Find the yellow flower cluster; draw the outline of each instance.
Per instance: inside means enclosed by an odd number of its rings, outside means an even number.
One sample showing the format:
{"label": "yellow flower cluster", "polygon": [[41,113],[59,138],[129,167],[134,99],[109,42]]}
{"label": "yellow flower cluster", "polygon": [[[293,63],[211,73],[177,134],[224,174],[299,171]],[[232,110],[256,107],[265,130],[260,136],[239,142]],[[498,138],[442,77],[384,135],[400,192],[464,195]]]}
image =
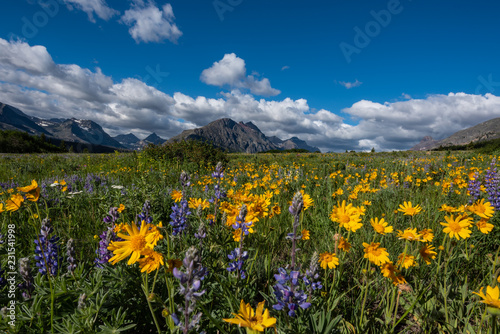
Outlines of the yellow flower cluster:
{"label": "yellow flower cluster", "polygon": [[148,224],[142,220],[140,230],[134,222],[129,225],[125,225],[124,227],[127,234],[120,232],[116,235],[120,238],[125,240],[121,241],[112,241],[107,249],[112,251],[114,255],[113,257],[109,259],[109,262],[114,265],[130,256],[130,257],[127,263],[129,265],[139,262],[140,271],[149,273],[157,269],[162,265],[164,265],[163,255],[153,250],[159,240],[164,239],[158,227],[162,227],[161,221],[158,226],[152,224]]}

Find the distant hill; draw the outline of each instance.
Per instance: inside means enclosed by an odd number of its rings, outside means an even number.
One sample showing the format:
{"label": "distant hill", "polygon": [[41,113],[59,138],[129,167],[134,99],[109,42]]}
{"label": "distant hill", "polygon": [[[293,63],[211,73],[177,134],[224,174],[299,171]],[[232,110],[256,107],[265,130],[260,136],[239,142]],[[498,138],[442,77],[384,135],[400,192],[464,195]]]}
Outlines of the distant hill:
{"label": "distant hill", "polygon": [[268,137],[260,131],[258,127],[251,122],[244,123],[240,122],[238,123],[229,118],[223,118],[212,122],[205,126],[199,128],[187,130],[176,136],[169,139],[166,144],[183,140],[199,140],[212,143],[213,145],[229,152],[239,152],[254,153],[278,149],[281,150],[287,149],[302,148],[312,152],[319,151],[317,147],[308,146],[306,142],[294,137],[284,141],[276,137]]}
{"label": "distant hill", "polygon": [[135,150],[140,150],[149,144],[161,145],[167,140],[162,138],[157,135],[154,131],[153,133],[146,137],[145,139],[141,140],[138,137],[131,133],[124,135],[124,134],[113,137],[116,140],[122,145],[128,149]]}
{"label": "distant hill", "polygon": [[500,138],[500,118],[495,118],[457,132],[446,138],[441,140],[434,140],[430,137],[426,137],[418,144],[409,150],[429,150],[436,149],[440,147],[446,147],[466,145],[472,143],[476,143]]}

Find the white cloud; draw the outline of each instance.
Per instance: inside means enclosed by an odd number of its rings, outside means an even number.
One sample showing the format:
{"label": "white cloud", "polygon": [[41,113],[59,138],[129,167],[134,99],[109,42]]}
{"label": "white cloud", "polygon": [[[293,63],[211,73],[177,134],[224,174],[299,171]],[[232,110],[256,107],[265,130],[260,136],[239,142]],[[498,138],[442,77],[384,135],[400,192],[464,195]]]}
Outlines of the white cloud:
{"label": "white cloud", "polygon": [[96,14],[100,18],[104,20],[108,20],[119,13],[118,11],[113,9],[108,6],[105,0],[62,0],[67,4],[69,9],[73,9],[75,6],[79,10],[83,11],[87,14],[90,21],[95,23],[94,14]]}
{"label": "white cloud", "polygon": [[286,70],[290,68],[290,67],[286,65],[281,68],[282,71]]}
{"label": "white cloud", "polygon": [[354,82],[348,82],[340,81],[339,84],[340,84],[346,88],[349,89],[360,86],[363,83],[356,79]]}
{"label": "white cloud", "polygon": [[129,33],[137,43],[142,42],[148,43],[151,42],[162,42],[166,39],[176,44],[182,33],[174,22],[175,18],[172,7],[169,3],[165,4],[160,10],[153,2],[149,2],[146,6],[142,1],[136,1],[129,10],[127,10],[121,18],[122,22],[129,26]]}
{"label": "white cloud", "polygon": [[281,93],[279,90],[272,88],[268,78],[257,79],[257,72],[247,76],[247,72],[245,62],[242,58],[237,57],[235,53],[225,54],[221,61],[214,62],[212,66],[202,71],[200,78],[201,81],[207,84],[221,87],[226,86],[233,88],[237,88],[248,89],[253,94],[264,96],[274,96]]}
{"label": "white cloud", "polygon": [[245,78],[246,72],[245,62],[242,58],[237,57],[235,53],[225,54],[222,60],[213,63],[211,67],[202,71],[200,78],[202,82],[210,85],[221,86],[227,85],[231,86],[235,86]]}
{"label": "white cloud", "polygon": [[[406,150],[418,143],[425,136],[430,135],[436,139],[442,139],[460,130],[500,116],[500,97],[491,94],[477,95],[458,93],[431,95],[423,99],[412,99],[389,103],[362,100],[343,110],[357,124],[348,124],[338,115],[326,109],[315,110],[310,107],[307,100],[286,98],[278,100],[259,99],[236,88],[229,92],[223,92],[219,98],[192,97],[180,92],[170,95],[134,78],[126,78],[117,82],[97,68],[93,70],[84,68],[74,64],[56,64],[44,46],[31,46],[23,42],[9,42],[0,38],[0,102],[10,104],[31,115],[43,118],[78,118],[95,120],[113,135],[132,132],[141,137],[154,131],[164,138],[172,137],[187,129],[203,126],[219,118],[228,117],[236,121],[253,122],[268,136],[276,136],[284,140],[295,136],[324,151],[369,150],[373,147],[376,151],[393,150]],[[235,83],[248,79],[245,69],[243,77],[235,69]],[[231,82],[232,75],[227,76],[219,82]]]}

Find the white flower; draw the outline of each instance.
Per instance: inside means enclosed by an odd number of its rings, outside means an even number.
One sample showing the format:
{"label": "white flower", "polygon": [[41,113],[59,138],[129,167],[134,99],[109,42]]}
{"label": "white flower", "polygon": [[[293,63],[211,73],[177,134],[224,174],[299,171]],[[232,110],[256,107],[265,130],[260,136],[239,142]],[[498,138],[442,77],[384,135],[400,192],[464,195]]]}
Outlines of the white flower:
{"label": "white flower", "polygon": [[125,186],[117,185],[112,185],[111,188],[116,189],[123,189],[124,187]]}
{"label": "white flower", "polygon": [[69,192],[67,198],[73,198],[75,194],[76,195],[80,194],[84,191],[78,191],[74,192]]}

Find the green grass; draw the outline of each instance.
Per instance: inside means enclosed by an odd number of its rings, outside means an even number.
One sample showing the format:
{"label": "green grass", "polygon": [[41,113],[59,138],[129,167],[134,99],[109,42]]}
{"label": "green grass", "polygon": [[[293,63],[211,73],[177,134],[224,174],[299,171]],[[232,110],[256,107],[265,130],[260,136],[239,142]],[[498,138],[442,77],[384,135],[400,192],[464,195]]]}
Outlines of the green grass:
{"label": "green grass", "polygon": [[[244,238],[243,247],[249,253],[244,265],[247,277],[241,280],[235,272],[227,272],[230,261],[227,256],[240,244],[233,240],[232,228],[221,224],[225,218],[220,207],[213,224],[209,225],[208,215],[215,212],[215,204],[197,214],[192,208],[185,235],[173,236],[170,223],[173,203],[171,190],[183,190],[178,178],[184,169],[190,176],[191,186],[185,189],[188,198],[211,199],[214,193],[213,167],[205,168],[190,162],[180,163],[177,159],[164,160],[138,153],[87,154],[4,155],[0,164],[0,182],[24,186],[35,179],[42,188],[42,195],[38,202],[25,201],[18,211],[0,213],[1,231],[6,241],[9,225],[16,225],[15,260],[27,257],[35,277],[30,298],[24,300],[19,288],[16,295],[16,328],[10,328],[7,317],[0,321],[0,327],[7,332],[106,333],[128,328],[129,333],[158,332],[179,332],[165,312],[175,313],[182,321],[184,300],[179,291],[179,281],[163,269],[147,275],[149,293],[155,281],[154,297],[147,300],[144,293],[144,277],[137,264],[128,266],[125,261],[99,269],[94,264],[101,234],[111,225],[103,221],[111,207],[126,206],[117,221],[131,224],[142,211],[145,202],[150,201],[152,221],[156,226],[161,221],[163,238],[155,248],[168,259],[183,259],[188,248],[194,246],[199,250],[201,262],[208,270],[199,290],[207,290],[197,302],[191,315],[202,312],[198,328],[191,333],[240,333],[238,327],[222,321],[236,313],[242,299],[254,307],[265,299],[265,306],[276,319],[278,333],[487,333],[498,320],[489,315],[474,293],[488,285],[495,286],[499,275],[498,242],[500,237],[498,212],[489,220],[495,226],[489,234],[483,234],[473,225],[470,239],[453,241],[442,231],[446,213],[439,210],[443,204],[457,207],[468,204],[467,184],[469,172],[478,170],[482,184],[486,184],[485,176],[494,156],[466,151],[453,153],[391,152],[375,153],[311,154],[303,153],[229,154],[221,187],[231,193],[221,201],[238,211],[244,196],[249,207],[257,201],[256,196],[275,191],[268,208],[278,205],[282,212],[272,217],[260,215],[253,225],[254,232]],[[294,289],[306,289],[311,307],[298,310],[296,318],[271,308],[277,303],[273,289],[278,268],[290,266],[292,243],[286,236],[292,232],[293,216],[287,211],[294,194],[302,189],[315,203],[301,214],[299,230],[310,230],[310,240],[297,240],[296,260],[303,275],[310,266],[313,253],[335,252],[340,262],[336,269],[317,270],[323,289],[311,291],[302,283]],[[418,265],[406,269],[399,268],[408,285],[396,286],[365,258],[362,243],[381,242],[394,264],[403,251],[414,256]],[[43,218],[50,218],[59,245],[60,264],[57,276],[37,275],[34,241],[38,236]],[[407,228],[432,228],[437,257],[428,265],[418,256],[423,243],[398,239],[397,232]],[[330,219],[331,210],[344,200],[357,207],[364,206],[363,226],[355,232],[349,232]],[[74,238],[78,266],[74,273],[67,273],[66,243]],[[369,220],[383,217],[395,231],[383,236],[374,232]],[[423,212],[413,217],[405,216],[397,210],[405,200],[421,206]],[[335,249],[336,234],[348,239],[352,246],[348,253]],[[8,249],[5,243],[0,245],[0,262],[2,270],[8,266]],[[8,305],[7,284],[0,295],[0,306]],[[49,186],[56,181],[65,180],[72,188],[64,191],[60,186]],[[201,225],[205,226],[207,237],[201,241],[195,237]],[[4,202],[12,195],[5,190],[2,198]],[[488,194],[483,191],[480,198],[488,199]],[[333,196],[340,188],[344,194]],[[17,275],[17,284],[22,282],[21,276]]]}

